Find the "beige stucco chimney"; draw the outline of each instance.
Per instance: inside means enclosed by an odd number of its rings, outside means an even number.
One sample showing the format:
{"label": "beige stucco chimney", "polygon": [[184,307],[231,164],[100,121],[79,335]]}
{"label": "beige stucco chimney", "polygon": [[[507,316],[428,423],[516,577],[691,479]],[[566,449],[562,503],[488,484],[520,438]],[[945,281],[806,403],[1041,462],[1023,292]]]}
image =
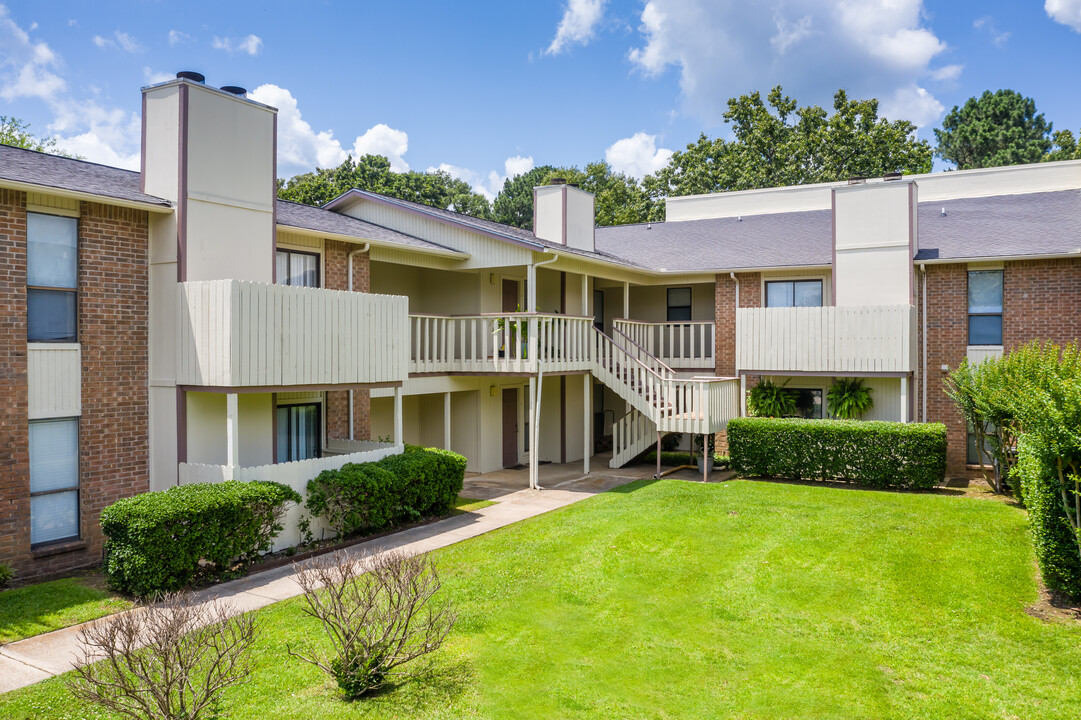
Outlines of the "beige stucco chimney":
{"label": "beige stucco chimney", "polygon": [[534,188],[534,233],[541,239],[581,250],[594,251],[595,247],[594,229],[595,225],[594,195],[573,186],[562,183],[543,186]]}

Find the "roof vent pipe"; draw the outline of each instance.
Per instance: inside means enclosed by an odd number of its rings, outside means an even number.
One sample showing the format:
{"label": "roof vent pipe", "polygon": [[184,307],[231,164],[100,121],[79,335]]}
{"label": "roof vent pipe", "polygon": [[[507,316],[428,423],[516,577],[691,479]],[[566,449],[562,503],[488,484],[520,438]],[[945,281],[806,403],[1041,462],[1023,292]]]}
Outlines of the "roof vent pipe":
{"label": "roof vent pipe", "polygon": [[205,83],[205,76],[200,73],[192,71],[181,71],[176,74],[177,79],[186,79],[200,84]]}
{"label": "roof vent pipe", "polygon": [[231,85],[221,86],[220,90],[238,96],[242,97],[246,96],[247,92],[245,88],[238,86]]}

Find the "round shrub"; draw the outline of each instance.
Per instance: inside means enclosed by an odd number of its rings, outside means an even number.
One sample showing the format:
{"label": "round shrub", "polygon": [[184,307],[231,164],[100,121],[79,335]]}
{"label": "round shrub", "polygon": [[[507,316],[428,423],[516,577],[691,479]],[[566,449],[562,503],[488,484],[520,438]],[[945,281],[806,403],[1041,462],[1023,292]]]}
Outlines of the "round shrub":
{"label": "round shrub", "polygon": [[396,475],[377,463],[349,463],[336,470],[325,470],[307,484],[307,499],[304,506],[312,515],[323,517],[340,537],[358,531],[376,532],[392,525],[403,515],[402,502],[402,484]]}

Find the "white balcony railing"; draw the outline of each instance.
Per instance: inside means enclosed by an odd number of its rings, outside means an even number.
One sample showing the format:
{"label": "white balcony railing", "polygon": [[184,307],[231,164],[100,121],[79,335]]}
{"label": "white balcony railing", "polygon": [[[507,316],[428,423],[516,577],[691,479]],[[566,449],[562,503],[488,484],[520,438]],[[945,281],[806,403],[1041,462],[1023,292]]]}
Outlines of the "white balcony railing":
{"label": "white balcony railing", "polygon": [[706,321],[651,323],[617,318],[614,322],[614,328],[667,366],[675,370],[698,370],[715,368],[715,323]]}
{"label": "white balcony railing", "polygon": [[916,368],[916,313],[913,305],[885,306],[836,306],[801,308],[766,308],[738,309],[736,316],[736,366],[738,371],[761,372],[872,373],[909,373]]}
{"label": "white balcony railing", "polygon": [[520,313],[505,313],[464,316],[409,315],[411,348],[410,371],[414,373],[517,373],[582,371],[589,368],[592,318],[552,314]]}
{"label": "white balcony railing", "polygon": [[[323,457],[291,462],[246,467],[233,467],[225,465],[180,463],[178,467],[179,485],[197,483],[215,483],[230,480],[253,481],[271,481],[284,484],[296,490],[302,497],[306,497],[307,483],[322,471],[337,469],[348,463],[375,462],[389,455],[400,454],[405,448],[399,444],[330,440],[327,454]],[[302,540],[300,525],[306,514],[300,506],[290,505],[282,522],[283,530],[275,539],[273,551],[297,545]],[[319,518],[309,518],[311,529],[317,539],[333,536],[333,531]]]}
{"label": "white balcony railing", "polygon": [[408,299],[404,297],[298,287],[234,280],[216,280],[179,283],[177,383],[188,385],[234,387],[385,383],[403,381],[408,375]]}

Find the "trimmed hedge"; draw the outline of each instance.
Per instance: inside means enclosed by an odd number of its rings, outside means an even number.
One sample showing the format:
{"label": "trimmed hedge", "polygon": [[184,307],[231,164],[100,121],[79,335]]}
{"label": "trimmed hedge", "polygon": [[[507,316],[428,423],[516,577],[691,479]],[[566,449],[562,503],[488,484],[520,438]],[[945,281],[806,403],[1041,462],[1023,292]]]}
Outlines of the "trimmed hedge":
{"label": "trimmed hedge", "polygon": [[220,574],[236,559],[250,559],[269,549],[281,526],[286,502],[301,502],[300,495],[288,487],[277,483],[228,481],[185,485],[162,491],[145,493],[117,501],[101,513],[101,527],[107,538],[104,571],[110,585],[118,590],[140,596],[178,590],[187,585],[200,573]]}
{"label": "trimmed hedge", "polygon": [[1079,554],[1077,536],[1063,508],[1059,483],[1053,460],[1040,452],[1036,443],[1026,436],[1021,436],[1018,445],[1018,460],[1012,480],[1022,489],[1026,506],[1029,512],[1029,526],[1037,559],[1044,582],[1047,587],[1081,599],[1081,558]]}
{"label": "trimmed hedge", "polygon": [[732,469],[743,475],[784,478],[846,481],[875,488],[931,489],[944,479],[946,464],[946,428],[941,423],[904,423],[872,421],[738,418],[728,422],[727,437]]}
{"label": "trimmed hedge", "polygon": [[442,450],[407,446],[404,454],[389,456],[375,463],[348,464],[339,469],[325,471],[307,484],[308,498],[304,506],[312,515],[324,518],[340,536],[361,532],[377,532],[393,525],[426,516],[443,515],[452,508],[463,487],[466,459],[459,454]]}

